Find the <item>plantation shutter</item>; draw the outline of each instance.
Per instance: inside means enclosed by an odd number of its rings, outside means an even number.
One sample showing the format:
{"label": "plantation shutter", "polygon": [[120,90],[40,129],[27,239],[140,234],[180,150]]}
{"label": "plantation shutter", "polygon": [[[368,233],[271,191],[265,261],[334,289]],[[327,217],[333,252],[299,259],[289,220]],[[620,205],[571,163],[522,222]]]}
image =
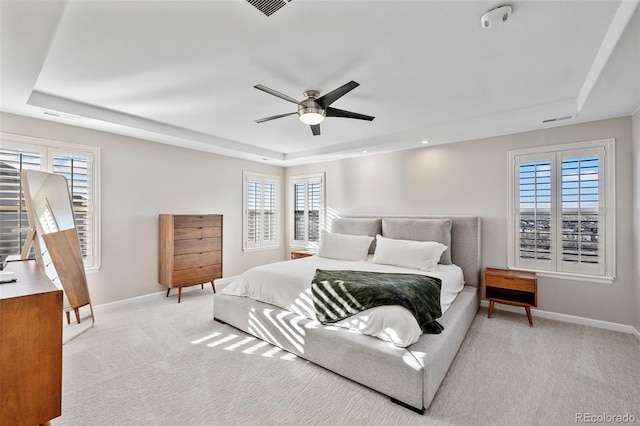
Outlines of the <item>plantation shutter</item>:
{"label": "plantation shutter", "polygon": [[586,152],[582,150],[578,152],[568,151],[559,153],[559,164],[561,176],[561,218],[562,230],[559,244],[562,249],[559,270],[566,272],[574,272],[598,274],[604,274],[605,264],[603,231],[604,217],[604,201],[603,168],[604,148],[595,148]]}
{"label": "plantation shutter", "polygon": [[517,243],[515,267],[594,275],[604,275],[606,271],[604,228],[606,211],[605,206],[604,166],[605,147],[589,148],[516,156],[515,160],[517,179],[515,216],[518,220],[516,226]]}
{"label": "plantation shutter", "polygon": [[307,241],[318,242],[319,238],[320,225],[321,193],[321,180],[310,180],[307,185],[308,191],[307,195],[308,205],[308,226]]}
{"label": "plantation shutter", "polygon": [[68,183],[69,189],[72,199],[72,205],[74,218],[79,238],[81,253],[86,264],[92,264],[93,247],[92,232],[93,225],[92,214],[92,207],[94,203],[93,184],[91,180],[93,175],[92,170],[92,159],[86,156],[74,156],[54,154],[53,159],[53,173],[60,174],[66,178]]}
{"label": "plantation shutter", "polygon": [[275,243],[277,239],[276,230],[276,215],[277,211],[276,200],[276,186],[275,182],[265,180],[263,183],[264,192],[263,205],[263,242],[270,243]]}
{"label": "plantation shutter", "polygon": [[318,242],[321,228],[321,223],[323,203],[323,184],[321,175],[296,178],[292,179],[293,185],[293,235],[294,243],[314,242]]}
{"label": "plantation shutter", "polygon": [[303,241],[307,238],[305,233],[307,220],[306,219],[305,193],[306,187],[305,182],[294,182],[294,240],[299,241]]}
{"label": "plantation shutter", "polygon": [[553,247],[554,243],[553,232],[554,225],[552,195],[552,160],[543,156],[520,156],[516,161],[518,181],[516,199],[520,201],[516,205],[518,248],[517,267],[533,267],[537,269],[553,269]]}
{"label": "plantation shutter", "polygon": [[258,229],[261,227],[261,186],[260,181],[249,178],[247,182],[247,211],[246,215],[247,241],[249,245],[254,245],[260,242]]}
{"label": "plantation shutter", "polygon": [[[28,152],[24,150],[3,149],[0,152],[0,255],[20,254],[28,233],[29,224],[20,177],[20,171],[25,170],[41,170],[41,154],[37,149],[32,152]],[[18,229],[25,229],[24,231],[13,232]]]}
{"label": "plantation shutter", "polygon": [[245,202],[244,247],[246,249],[269,247],[278,245],[278,228],[277,230],[278,216],[277,206],[278,200],[278,191],[277,178],[272,178],[265,175],[252,174],[244,172],[245,184]]}

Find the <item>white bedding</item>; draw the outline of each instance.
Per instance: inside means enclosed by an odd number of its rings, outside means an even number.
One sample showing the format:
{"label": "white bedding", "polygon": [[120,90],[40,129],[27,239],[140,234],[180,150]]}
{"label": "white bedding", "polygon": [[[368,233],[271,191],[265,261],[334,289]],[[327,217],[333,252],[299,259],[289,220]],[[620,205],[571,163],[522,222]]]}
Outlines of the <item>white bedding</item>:
{"label": "white bedding", "polygon": [[[224,294],[247,297],[277,306],[315,320],[316,318],[311,295],[311,282],[317,269],[336,270],[352,270],[395,273],[412,273],[440,278],[442,282],[441,293],[441,308],[443,315],[458,294],[463,289],[464,283],[462,270],[458,266],[437,264],[435,273],[387,265],[376,264],[368,261],[351,261],[330,259],[316,256],[306,258],[275,263],[252,268],[236,278],[220,292]],[[333,325],[376,337],[400,347],[409,346],[418,340],[422,332],[414,316],[402,306],[382,306],[367,310],[338,322]]]}

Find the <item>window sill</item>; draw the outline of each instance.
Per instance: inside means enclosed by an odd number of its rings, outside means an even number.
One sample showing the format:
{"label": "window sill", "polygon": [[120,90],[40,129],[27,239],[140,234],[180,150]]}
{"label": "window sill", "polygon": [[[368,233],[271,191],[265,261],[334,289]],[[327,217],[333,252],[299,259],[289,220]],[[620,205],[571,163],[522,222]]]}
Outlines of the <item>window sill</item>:
{"label": "window sill", "polygon": [[616,277],[606,276],[600,276],[586,275],[570,273],[566,273],[549,271],[530,269],[523,268],[507,267],[511,270],[535,272],[538,277],[542,277],[575,281],[580,281],[599,284],[612,285]]}
{"label": "window sill", "polygon": [[282,247],[279,245],[272,245],[274,246],[259,247],[243,248],[243,251],[244,253],[261,251],[270,250],[280,249]]}
{"label": "window sill", "polygon": [[291,249],[308,249],[317,250],[318,246],[317,242],[304,243],[298,242],[291,242],[290,245]]}
{"label": "window sill", "polygon": [[99,265],[97,266],[85,267],[85,273],[88,274],[94,274],[99,272],[101,268]]}

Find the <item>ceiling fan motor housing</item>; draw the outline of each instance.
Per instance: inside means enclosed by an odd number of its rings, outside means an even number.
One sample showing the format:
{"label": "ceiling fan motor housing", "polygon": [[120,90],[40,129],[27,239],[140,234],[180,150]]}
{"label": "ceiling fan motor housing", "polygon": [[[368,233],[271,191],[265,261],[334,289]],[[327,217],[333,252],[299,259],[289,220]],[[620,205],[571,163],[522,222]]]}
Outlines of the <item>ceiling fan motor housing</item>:
{"label": "ceiling fan motor housing", "polygon": [[326,111],[315,100],[318,96],[320,92],[313,90],[303,92],[306,98],[306,99],[300,102],[298,106],[298,112],[299,116],[312,113],[322,115],[323,117],[326,116]]}

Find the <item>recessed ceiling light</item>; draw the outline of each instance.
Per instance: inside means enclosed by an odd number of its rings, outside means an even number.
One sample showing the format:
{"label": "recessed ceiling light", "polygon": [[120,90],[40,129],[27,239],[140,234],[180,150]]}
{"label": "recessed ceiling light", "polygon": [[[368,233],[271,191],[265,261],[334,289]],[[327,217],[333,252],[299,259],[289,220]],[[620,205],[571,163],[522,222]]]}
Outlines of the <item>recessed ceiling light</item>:
{"label": "recessed ceiling light", "polygon": [[429,140],[424,140],[423,139],[422,144],[428,144],[429,142]]}
{"label": "recessed ceiling light", "polygon": [[362,153],[367,153],[367,150],[363,150]]}

